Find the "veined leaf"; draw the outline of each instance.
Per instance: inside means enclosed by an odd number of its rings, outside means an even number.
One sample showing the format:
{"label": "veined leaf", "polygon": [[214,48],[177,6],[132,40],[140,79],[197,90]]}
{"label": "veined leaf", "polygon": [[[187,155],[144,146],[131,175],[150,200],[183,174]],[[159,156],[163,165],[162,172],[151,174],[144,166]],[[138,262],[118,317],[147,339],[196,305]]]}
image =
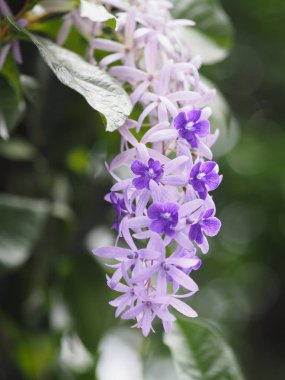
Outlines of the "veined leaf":
{"label": "veined leaf", "polygon": [[124,124],[131,111],[132,107],[129,97],[120,85],[110,76],[104,71],[95,66],[88,63],[75,53],[61,47],[46,39],[36,36],[21,28],[10,18],[8,18],[9,22],[19,31],[23,33],[30,38],[33,43],[37,46],[43,58],[54,73],[61,82],[84,96],[84,97],[91,107],[103,114],[107,122],[106,130],[111,132],[117,129]]}
{"label": "veined leaf", "polygon": [[243,376],[238,366],[237,362],[231,349],[217,330],[213,327],[204,321],[198,320],[178,320],[170,334],[164,336],[164,342],[170,349],[176,368],[178,380],[243,380]]}
{"label": "veined leaf", "polygon": [[29,199],[20,197],[1,194],[0,197],[0,265],[6,267],[11,268],[16,267],[24,263],[28,258],[42,231],[43,226],[48,214],[48,205],[45,201]]}

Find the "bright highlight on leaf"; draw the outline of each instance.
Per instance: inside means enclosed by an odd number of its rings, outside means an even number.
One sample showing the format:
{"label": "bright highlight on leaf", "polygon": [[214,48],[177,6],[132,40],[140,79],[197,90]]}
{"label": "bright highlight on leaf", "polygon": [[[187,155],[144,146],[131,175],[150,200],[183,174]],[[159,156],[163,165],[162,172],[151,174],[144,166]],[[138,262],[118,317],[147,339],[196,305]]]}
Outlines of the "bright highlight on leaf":
{"label": "bright highlight on leaf", "polygon": [[43,58],[54,73],[61,82],[84,96],[90,106],[104,115],[107,121],[106,129],[110,132],[114,131],[124,124],[131,111],[132,107],[128,96],[121,86],[108,74],[94,65],[89,64],[76,54],[55,44],[49,40],[36,36],[21,28],[9,17],[10,23],[18,30],[28,36],[31,40],[38,48]]}

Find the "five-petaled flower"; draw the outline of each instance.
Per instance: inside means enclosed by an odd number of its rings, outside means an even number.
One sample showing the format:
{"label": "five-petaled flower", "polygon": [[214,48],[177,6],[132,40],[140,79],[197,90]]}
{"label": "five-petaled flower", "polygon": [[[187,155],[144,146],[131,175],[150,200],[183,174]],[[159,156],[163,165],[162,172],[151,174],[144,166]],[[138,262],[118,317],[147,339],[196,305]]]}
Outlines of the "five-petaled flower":
{"label": "five-petaled flower", "polygon": [[132,163],[131,169],[134,174],[140,176],[138,177],[133,179],[132,183],[136,188],[136,189],[140,190],[145,188],[149,190],[150,188],[150,181],[153,180],[158,183],[159,183],[163,175],[164,171],[162,166],[160,162],[150,158],[148,161],[148,165],[146,165],[142,162],[137,160]]}
{"label": "five-petaled flower", "polygon": [[169,236],[174,236],[174,228],[178,223],[178,215],[179,205],[175,203],[167,202],[165,203],[154,203],[148,208],[147,215],[152,221],[150,225],[150,229],[158,233],[164,233]]}
{"label": "five-petaled flower", "polygon": [[221,227],[221,223],[219,219],[213,216],[214,214],[214,209],[208,209],[202,213],[197,221],[190,226],[189,235],[190,239],[200,245],[203,253],[206,253],[208,249],[208,245],[207,245],[205,236],[204,235],[212,237],[217,235]]}
{"label": "five-petaled flower", "polygon": [[215,162],[211,161],[205,162],[199,162],[193,166],[190,175],[189,183],[194,189],[198,194],[201,199],[206,199],[208,191],[215,190],[219,185],[221,181],[222,177],[218,173],[218,166]]}
{"label": "five-petaled flower", "polygon": [[198,148],[199,144],[199,138],[206,137],[210,132],[210,121],[201,119],[201,110],[195,109],[190,111],[186,114],[185,112],[181,112],[175,117],[174,121],[174,125],[178,132],[180,136],[188,141],[192,148]]}

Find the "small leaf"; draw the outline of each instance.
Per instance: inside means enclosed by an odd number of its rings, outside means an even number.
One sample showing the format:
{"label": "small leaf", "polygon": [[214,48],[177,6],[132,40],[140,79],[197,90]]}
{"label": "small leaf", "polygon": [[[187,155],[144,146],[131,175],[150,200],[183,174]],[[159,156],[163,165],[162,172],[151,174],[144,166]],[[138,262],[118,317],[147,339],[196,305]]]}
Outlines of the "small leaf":
{"label": "small leaf", "polygon": [[16,267],[24,263],[30,255],[35,244],[40,236],[43,227],[48,215],[48,205],[45,201],[29,199],[20,197],[0,194],[0,265],[6,267],[11,268]]}
{"label": "small leaf", "polygon": [[9,22],[19,31],[23,33],[30,38],[33,43],[37,46],[43,58],[60,81],[67,86],[73,89],[85,97],[90,106],[104,115],[107,120],[107,131],[111,132],[122,126],[125,122],[131,111],[132,107],[129,97],[120,85],[110,76],[104,71],[95,66],[88,63],[75,53],[61,47],[46,39],[33,35],[24,29],[19,27],[11,18],[8,18]]}
{"label": "small leaf", "polygon": [[85,17],[89,19],[94,22],[105,22],[109,21],[108,24],[111,28],[116,29],[118,24],[116,17],[109,12],[108,12],[104,6],[99,4],[93,3],[87,0],[81,0],[81,4],[80,13],[81,17]]}
{"label": "small leaf", "polygon": [[239,368],[237,362],[231,349],[220,334],[217,329],[208,324],[204,321],[198,320],[178,320],[170,334],[164,336],[164,343],[169,347],[175,364],[178,380],[244,380]]}

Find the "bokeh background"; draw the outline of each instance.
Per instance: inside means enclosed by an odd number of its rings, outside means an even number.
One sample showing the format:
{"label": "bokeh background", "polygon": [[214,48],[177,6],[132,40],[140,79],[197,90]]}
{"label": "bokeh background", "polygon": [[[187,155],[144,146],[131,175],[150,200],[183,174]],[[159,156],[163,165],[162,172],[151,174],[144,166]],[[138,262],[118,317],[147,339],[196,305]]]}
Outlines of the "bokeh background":
{"label": "bokeh background", "polygon": [[[0,380],[45,379],[93,379],[98,343],[103,335],[110,327],[123,324],[114,318],[112,308],[107,305],[113,294],[105,287],[104,269],[90,254],[91,247],[113,241],[114,236],[110,230],[114,212],[103,199],[111,184],[103,164],[119,150],[119,135],[106,133],[98,116],[80,96],[60,84],[39,57],[36,49],[27,43],[23,43],[24,63],[21,71],[27,75],[36,76],[39,86],[25,77],[28,94],[28,104],[24,118],[13,132],[10,142],[0,142],[1,193],[6,194],[0,198],[0,308]],[[218,214],[224,225],[219,237],[211,241],[211,249],[201,270],[194,275],[201,289],[192,304],[201,317],[216,321],[235,350],[246,380],[283,380],[285,376],[285,273],[285,243],[285,105],[285,4],[283,0],[223,0],[222,4],[233,24],[234,42],[230,54],[224,61],[203,67],[202,73],[218,87],[230,106],[237,125],[228,114],[229,128],[216,152],[221,170],[224,176],[222,186],[215,192]],[[73,41],[83,51],[80,38],[74,32]],[[5,244],[12,231],[14,235],[7,252]],[[16,233],[24,229],[17,224],[25,222],[25,236]],[[9,2],[15,11],[19,5],[18,0]],[[10,195],[36,199],[20,201]],[[7,204],[13,208],[14,214],[8,213]]]}

